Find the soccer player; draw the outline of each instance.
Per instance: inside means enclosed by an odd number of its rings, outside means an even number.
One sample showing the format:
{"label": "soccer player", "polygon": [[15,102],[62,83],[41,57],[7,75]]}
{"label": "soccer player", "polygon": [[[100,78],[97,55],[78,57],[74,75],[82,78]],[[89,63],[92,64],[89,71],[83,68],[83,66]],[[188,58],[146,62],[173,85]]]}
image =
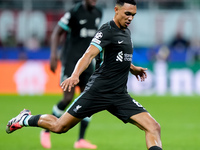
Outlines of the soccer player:
{"label": "soccer player", "polygon": [[73,127],[84,118],[92,116],[93,114],[103,110],[107,110],[112,114],[117,117],[125,123],[130,123],[145,131],[147,150],[162,150],[162,147],[160,133],[160,126],[144,107],[130,96],[127,91],[127,81],[129,72],[136,76],[137,79],[143,81],[147,78],[146,68],[139,67],[132,65],[132,58],[133,48],[129,29],[127,28],[133,19],[137,11],[136,2],[133,0],[117,0],[115,8],[115,14],[113,20],[110,21],[101,26],[92,40],[90,45],[76,65],[71,77],[62,82],[61,86],[64,91],[71,91],[75,85],[79,84],[79,77],[82,73],[89,65],[94,57],[101,54],[102,61],[101,66],[97,69],[95,71],[89,80],[84,91],[69,108],[59,119],[52,115],[29,115],[30,111],[28,110],[24,110],[16,117],[9,121],[6,129],[7,133],[10,133],[25,126],[34,126],[44,128],[56,133],[64,133]]}
{"label": "soccer player", "polygon": [[[61,60],[62,64],[61,75],[61,83],[66,78],[70,77],[77,62],[84,53],[89,45],[99,26],[102,17],[102,13],[100,9],[96,7],[96,0],[84,0],[76,4],[70,11],[65,13],[64,15],[59,21],[56,27],[54,28],[51,39],[51,45],[50,68],[53,73],[56,71],[58,59],[57,55],[57,51],[59,44],[59,42],[63,35],[67,34],[64,45],[61,51]],[[55,116],[59,118],[64,112],[66,108],[73,99],[75,91],[75,86],[70,92],[66,91],[63,92],[63,97],[57,104],[53,106],[52,113]],[[95,149],[98,147],[84,139],[86,129],[88,126],[90,119],[88,116],[81,121],[80,125],[80,129],[78,141],[74,142],[74,148],[80,148]],[[82,93],[88,80],[91,75],[94,71],[94,64],[91,63],[87,69],[83,73],[80,77],[80,81],[78,85]],[[40,139],[41,145],[45,148],[51,148],[50,134],[49,130],[42,130],[40,135]]]}

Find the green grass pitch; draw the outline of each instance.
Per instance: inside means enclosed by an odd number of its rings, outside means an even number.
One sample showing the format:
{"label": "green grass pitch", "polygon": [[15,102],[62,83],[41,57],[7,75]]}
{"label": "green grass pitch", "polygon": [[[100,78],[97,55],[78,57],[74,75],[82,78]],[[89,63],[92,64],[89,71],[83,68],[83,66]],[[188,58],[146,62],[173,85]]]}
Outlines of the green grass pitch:
{"label": "green grass pitch", "polygon": [[[168,96],[149,96],[142,97],[136,96],[135,99],[142,104],[161,125],[161,135],[163,146],[163,150],[200,150],[200,145],[200,96],[186,97],[182,96],[178,97]],[[24,128],[9,135],[5,131],[8,120],[17,115],[23,108],[30,109],[34,115],[37,114],[51,113],[52,106],[61,98],[61,95],[30,96],[29,96],[1,95],[0,98],[0,113],[1,117],[0,124],[0,150],[44,150],[40,144],[39,137],[41,129],[39,128],[30,127]],[[104,111],[94,115],[87,131],[86,139],[97,145],[99,150],[146,150],[145,137],[144,132],[131,124],[125,124],[110,114],[106,111]],[[52,144],[52,150],[74,150],[73,145],[78,136],[79,124],[67,133],[63,134],[57,134],[53,133],[51,134]]]}

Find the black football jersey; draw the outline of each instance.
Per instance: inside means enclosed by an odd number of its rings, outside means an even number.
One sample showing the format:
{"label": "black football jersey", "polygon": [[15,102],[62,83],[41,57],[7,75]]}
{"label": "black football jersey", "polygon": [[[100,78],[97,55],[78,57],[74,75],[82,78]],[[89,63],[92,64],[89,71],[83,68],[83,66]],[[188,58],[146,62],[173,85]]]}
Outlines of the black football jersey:
{"label": "black football jersey", "polygon": [[88,47],[98,28],[99,27],[102,16],[102,11],[96,7],[95,7],[91,10],[86,10],[82,4],[83,3],[77,3],[71,10],[65,13],[63,17],[59,20],[58,25],[67,31],[67,36],[65,44],[62,50],[61,56],[61,60],[63,64],[70,64],[70,65],[72,72],[76,63],[82,56]]}
{"label": "black football jersey", "polygon": [[128,76],[130,69],[130,67],[132,60],[133,47],[131,39],[131,34],[129,29],[128,28],[124,30],[119,29],[114,22],[115,21],[110,21],[102,26],[97,32],[96,34],[92,40],[91,44],[95,46],[100,50],[99,59],[99,63],[100,67],[96,70],[89,80],[88,85],[87,83],[86,92],[89,88],[90,89],[89,91],[97,93],[111,93],[109,94],[116,93],[125,93],[127,92],[126,83],[127,85]]}

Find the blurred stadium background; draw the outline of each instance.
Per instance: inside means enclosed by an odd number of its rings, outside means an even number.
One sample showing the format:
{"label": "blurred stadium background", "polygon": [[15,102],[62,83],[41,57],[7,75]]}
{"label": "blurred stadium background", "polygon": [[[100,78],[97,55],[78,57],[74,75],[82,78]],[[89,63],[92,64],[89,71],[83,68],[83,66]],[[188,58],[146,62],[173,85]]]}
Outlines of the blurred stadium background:
{"label": "blurred stadium background", "polygon": [[[135,79],[130,77],[128,86],[129,91],[135,94],[143,94],[149,95],[154,94],[163,95],[167,94],[178,95],[189,95],[200,94],[200,72],[199,68],[200,56],[200,0],[138,0],[138,12],[133,22],[130,27],[132,31],[132,38],[134,46],[134,51],[133,60],[134,64],[149,68],[148,72],[149,76],[147,82],[141,83],[133,83]],[[48,62],[50,50],[49,45],[51,33],[55,25],[65,11],[69,10],[78,0],[0,0],[0,67],[2,70],[0,81],[0,93],[11,93],[28,94],[61,93],[58,83],[59,79],[59,71],[57,71],[56,78],[49,70]],[[98,0],[98,4],[103,10],[104,14],[102,23],[112,19],[114,12],[114,1]]]}
{"label": "blurred stadium background", "polygon": [[[162,128],[163,142],[164,149],[175,150],[199,150],[200,131],[200,122],[198,118],[200,102],[199,100],[200,88],[200,0],[137,0],[138,7],[138,11],[130,27],[134,46],[133,63],[148,68],[148,78],[144,83],[137,82],[133,76],[129,76],[128,87],[128,91],[132,94],[148,109],[161,125]],[[41,113],[50,113],[51,108],[61,96],[61,90],[59,86],[60,64],[56,74],[51,73],[49,68],[50,42],[51,33],[55,25],[62,15],[80,0],[0,0],[0,67],[1,71],[0,76],[0,109],[1,118],[0,129],[0,149],[10,150],[27,149],[43,149],[39,143],[39,135],[40,129],[27,129],[22,132],[17,132],[11,135],[6,135],[5,131],[5,127],[8,120],[24,108],[28,108],[33,110],[34,114]],[[89,139],[100,147],[98,149],[108,150],[112,149],[119,150],[129,150],[133,148],[141,150],[146,150],[144,136],[137,128],[133,128],[129,125],[124,126],[120,121],[105,112],[95,115],[88,133]],[[78,130],[71,130],[69,134],[61,135],[52,134],[54,149],[73,149],[73,143],[76,139]],[[103,19],[102,23],[111,20],[114,14],[114,0],[98,0],[98,5],[103,9]],[[24,140],[24,135],[30,142]],[[104,120],[105,124],[100,121]],[[13,141],[12,144],[8,141]]]}

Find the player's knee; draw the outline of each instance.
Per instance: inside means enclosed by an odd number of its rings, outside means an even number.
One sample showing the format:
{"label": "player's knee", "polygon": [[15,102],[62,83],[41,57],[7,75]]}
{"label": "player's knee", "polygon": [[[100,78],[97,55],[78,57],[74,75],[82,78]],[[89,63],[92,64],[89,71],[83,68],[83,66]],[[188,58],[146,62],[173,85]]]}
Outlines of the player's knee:
{"label": "player's knee", "polygon": [[152,133],[159,133],[160,135],[161,127],[159,123],[155,121],[155,122],[152,123],[151,129],[150,129]]}
{"label": "player's knee", "polygon": [[61,124],[60,123],[58,119],[53,122],[54,123],[49,124],[49,130],[55,133],[58,133],[59,134],[67,132],[69,128],[68,127]]}
{"label": "player's knee", "polygon": [[51,131],[59,134],[67,132],[67,131],[70,129],[65,126],[60,125],[58,124],[54,124],[51,129]]}

